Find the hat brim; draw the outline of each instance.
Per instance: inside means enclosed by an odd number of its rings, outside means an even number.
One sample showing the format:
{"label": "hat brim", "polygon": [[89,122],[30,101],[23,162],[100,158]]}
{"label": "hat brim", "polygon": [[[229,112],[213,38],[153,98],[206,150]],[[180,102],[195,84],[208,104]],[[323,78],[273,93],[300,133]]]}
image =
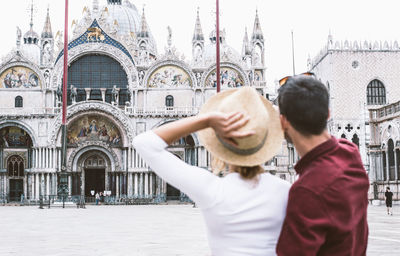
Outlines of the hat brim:
{"label": "hat brim", "polygon": [[[282,130],[278,111],[273,107],[272,103],[260,95],[263,104],[269,115],[269,122],[264,125],[268,125],[268,134],[265,142],[261,149],[255,153],[250,155],[240,155],[233,152],[228,149],[220,142],[212,128],[208,128],[198,131],[199,138],[201,142],[205,147],[213,156],[218,158],[226,163],[238,166],[254,166],[262,164],[266,162],[276,155],[281,147],[284,136]],[[222,99],[237,91],[239,89],[232,89],[218,93],[210,98],[202,107],[200,111],[200,114],[216,111],[221,103]]]}

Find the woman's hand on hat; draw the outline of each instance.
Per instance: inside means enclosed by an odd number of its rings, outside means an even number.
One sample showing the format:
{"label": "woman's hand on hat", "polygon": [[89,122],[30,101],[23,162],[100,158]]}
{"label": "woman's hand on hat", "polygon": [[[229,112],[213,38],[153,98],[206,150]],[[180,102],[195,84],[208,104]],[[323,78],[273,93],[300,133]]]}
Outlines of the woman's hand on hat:
{"label": "woman's hand on hat", "polygon": [[250,136],[255,134],[255,132],[251,130],[243,131],[239,131],[239,129],[246,125],[250,118],[246,116],[241,112],[221,113],[223,112],[210,112],[208,118],[208,126],[214,129],[217,135],[228,143],[234,146],[238,146],[234,138],[242,138]]}

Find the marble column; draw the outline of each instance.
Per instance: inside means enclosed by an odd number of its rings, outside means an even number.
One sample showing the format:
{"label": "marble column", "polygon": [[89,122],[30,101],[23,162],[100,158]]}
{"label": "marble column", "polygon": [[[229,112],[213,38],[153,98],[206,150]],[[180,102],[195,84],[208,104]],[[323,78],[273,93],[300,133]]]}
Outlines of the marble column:
{"label": "marble column", "polygon": [[48,172],[46,175],[46,195],[49,196],[50,194],[50,175]]}
{"label": "marble column", "polygon": [[30,176],[31,182],[30,180],[31,186],[30,200],[31,199],[35,199],[35,173],[32,173]]}
{"label": "marble column", "polygon": [[86,96],[86,101],[88,101],[90,97],[90,93],[91,89],[89,88],[85,88]]}
{"label": "marble column", "polygon": [[109,183],[110,184],[109,180],[110,180],[109,176],[110,178],[110,173],[108,169],[106,169],[105,176],[105,190],[107,191],[111,190]]}
{"label": "marble column", "polygon": [[51,147],[49,150],[49,168],[53,168],[53,150]]}
{"label": "marble column", "polygon": [[57,192],[58,186],[58,177],[56,173],[54,173],[53,178],[53,184],[54,190],[54,194],[58,194],[58,190]]}
{"label": "marble column", "polygon": [[29,174],[25,173],[23,182],[24,198],[25,198],[25,200],[28,195],[28,190],[29,186],[28,181],[28,175]]}
{"label": "marble column", "polygon": [[130,197],[132,196],[132,173],[128,173],[128,175],[127,180],[128,184],[127,188],[128,186],[127,196]]}
{"label": "marble column", "polygon": [[134,194],[136,198],[138,195],[138,173],[134,173]]}
{"label": "marble column", "polygon": [[68,191],[69,189],[68,193],[70,197],[72,194],[72,179],[71,175],[68,175]]}
{"label": "marble column", "polygon": [[123,170],[127,171],[128,169],[128,163],[129,165],[128,158],[127,149],[124,149],[123,152],[123,165],[124,163],[123,168]]}
{"label": "marble column", "polygon": [[120,189],[119,182],[120,182],[119,178],[119,174],[117,175],[116,176],[116,196],[119,197],[120,195],[120,194],[119,187]]}
{"label": "marble column", "polygon": [[148,174],[147,171],[144,175],[144,195],[147,196],[148,196],[149,192],[149,188],[148,179],[149,181],[148,176]]}
{"label": "marble column", "polygon": [[37,168],[38,168],[38,148],[35,148],[34,150],[35,156],[34,167]]}
{"label": "marble column", "polygon": [[[81,196],[85,196],[85,172],[83,169],[81,172],[81,186],[80,188],[81,192]],[[108,179],[108,174],[106,171],[106,189],[107,191]]]}
{"label": "marble column", "polygon": [[150,184],[149,189],[149,193],[152,197],[153,193],[153,173],[149,173],[149,184]]}
{"label": "marble column", "polygon": [[394,149],[394,153],[395,167],[395,180],[397,181],[399,177],[398,176],[398,163],[399,159],[397,159],[396,149]]}
{"label": "marble column", "polygon": [[32,175],[30,172],[27,176],[27,194],[24,196],[28,199],[31,199],[32,197]]}
{"label": "marble column", "polygon": [[101,90],[102,101],[105,102],[105,95],[106,89],[104,88],[99,89]]}
{"label": "marble column", "polygon": [[46,195],[45,188],[46,190],[45,183],[45,173],[41,173],[40,176],[40,195],[44,196]]}
{"label": "marble column", "polygon": [[390,152],[386,151],[386,175],[387,173],[386,178],[387,178],[386,181],[389,181],[389,157],[388,159],[389,154],[388,153]]}
{"label": "marble column", "polygon": [[129,146],[128,151],[128,168],[131,168],[132,166],[132,150]]}
{"label": "marble column", "polygon": [[144,187],[143,177],[143,173],[141,172],[139,176],[139,194],[142,198],[143,197]]}
{"label": "marble column", "polygon": [[36,173],[35,176],[35,199],[39,199],[40,189],[39,173]]}

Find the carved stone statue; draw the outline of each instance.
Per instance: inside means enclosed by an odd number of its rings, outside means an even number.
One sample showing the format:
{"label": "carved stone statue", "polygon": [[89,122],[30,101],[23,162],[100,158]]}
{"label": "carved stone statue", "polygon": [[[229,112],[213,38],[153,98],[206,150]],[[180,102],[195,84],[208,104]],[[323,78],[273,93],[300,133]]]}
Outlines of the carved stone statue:
{"label": "carved stone statue", "polygon": [[22,32],[21,34],[21,30],[17,25],[17,46],[19,46],[21,42]]}
{"label": "carved stone statue", "polygon": [[118,94],[117,87],[118,86],[114,85],[111,93],[112,98],[112,102],[116,102]]}
{"label": "carved stone statue", "polygon": [[71,99],[74,104],[76,102],[77,94],[77,90],[72,84],[71,87]]}
{"label": "carved stone statue", "polygon": [[167,26],[168,33],[167,42],[169,47],[171,47],[172,43],[172,30],[170,26]]}
{"label": "carved stone statue", "polygon": [[63,95],[62,88],[61,90],[62,85],[59,85],[57,88],[57,89],[56,93],[58,102],[62,102],[62,93]]}

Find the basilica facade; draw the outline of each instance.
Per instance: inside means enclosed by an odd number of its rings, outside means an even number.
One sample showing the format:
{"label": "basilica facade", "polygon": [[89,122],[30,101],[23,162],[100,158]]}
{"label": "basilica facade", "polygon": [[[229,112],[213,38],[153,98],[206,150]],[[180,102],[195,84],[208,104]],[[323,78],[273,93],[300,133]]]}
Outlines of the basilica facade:
{"label": "basilica facade", "polygon": [[[144,198],[157,203],[170,199],[189,200],[186,196],[165,182],[152,172],[135,151],[131,143],[133,136],[177,119],[197,114],[201,105],[216,92],[215,40],[221,41],[221,82],[222,90],[244,86],[252,86],[262,95],[268,98],[271,92],[265,83],[264,39],[257,12],[255,18],[253,30],[249,38],[246,29],[241,54],[229,46],[226,40],[225,31],[221,31],[219,39],[212,28],[207,39],[203,32],[199,11],[194,10],[193,26],[192,55],[191,60],[186,60],[174,46],[172,29],[168,27],[169,33],[166,48],[160,53],[146,20],[145,10],[139,12],[134,4],[127,0],[108,0],[106,5],[100,6],[97,0],[93,0],[92,6],[84,7],[82,19],[72,21],[73,34],[68,43],[67,167],[69,195],[90,197],[95,192],[103,192],[117,199],[125,197]],[[32,19],[29,32],[23,33],[17,28],[15,49],[2,59],[0,65],[0,196],[3,201],[37,200],[41,197],[56,195],[61,165],[61,103],[64,53],[62,32],[53,33],[48,9],[41,35],[35,32]],[[186,162],[210,170],[211,157],[198,140],[196,134],[192,134],[171,145],[168,150]]]}

